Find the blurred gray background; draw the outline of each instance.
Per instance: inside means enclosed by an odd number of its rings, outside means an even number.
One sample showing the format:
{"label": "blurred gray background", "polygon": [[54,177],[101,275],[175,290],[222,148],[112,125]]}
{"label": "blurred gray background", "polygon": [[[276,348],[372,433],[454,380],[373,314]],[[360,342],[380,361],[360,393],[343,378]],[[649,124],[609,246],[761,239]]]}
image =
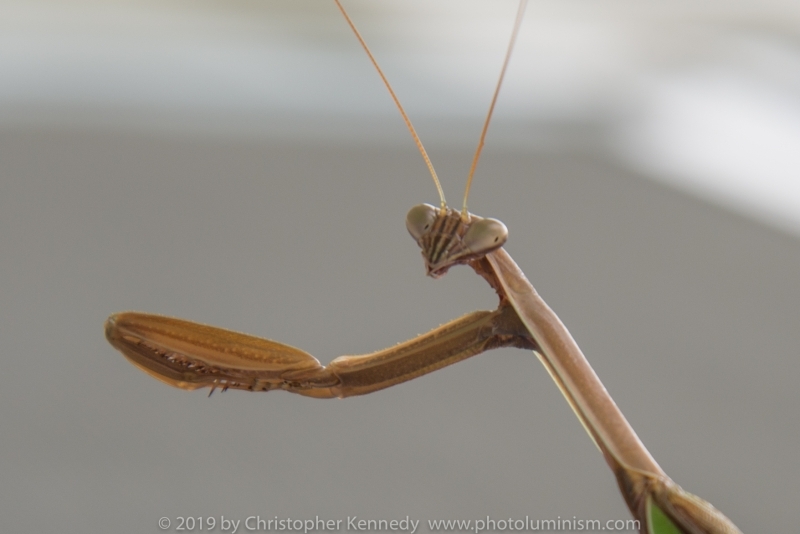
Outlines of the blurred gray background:
{"label": "blurred gray background", "polygon": [[[331,2],[2,0],[0,6],[0,353],[5,379],[0,394],[0,517],[7,532],[158,532],[158,518],[179,516],[403,519],[434,519],[525,518],[628,519],[610,471],[533,354],[498,350],[380,393],[341,401],[319,401],[286,394],[189,393],[167,387],[136,370],[105,342],[101,324],[110,313],[129,309],[171,315],[260,335],[300,347],[326,363],[338,355],[371,352],[417,335],[470,310],[495,308],[497,298],[469,269],[455,269],[441,280],[429,280],[403,221],[409,206],[437,200],[428,173],[376,75]],[[610,392],[659,463],[682,486],[714,503],[745,532],[792,532],[800,492],[798,390],[800,331],[800,10],[796,2],[533,2],[528,11],[471,196],[471,211],[502,219],[511,230],[507,249],[571,331]],[[515,12],[515,2],[348,2],[348,7],[426,142],[451,203],[457,205]]]}

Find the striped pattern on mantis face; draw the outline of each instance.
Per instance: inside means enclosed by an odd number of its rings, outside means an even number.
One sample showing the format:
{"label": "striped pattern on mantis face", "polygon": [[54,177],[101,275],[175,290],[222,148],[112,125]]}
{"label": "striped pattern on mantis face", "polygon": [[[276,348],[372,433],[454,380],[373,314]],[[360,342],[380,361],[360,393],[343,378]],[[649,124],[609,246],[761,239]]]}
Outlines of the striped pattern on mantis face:
{"label": "striped pattern on mantis face", "polygon": [[[494,348],[513,347],[534,350],[614,473],[623,497],[645,533],[740,533],[734,524],[707,502],[682,490],[658,466],[615,404],[564,325],[533,288],[503,247],[508,233],[502,222],[469,214],[465,204],[460,212],[447,207],[432,165],[397,98],[386,81],[391,94],[420,149],[440,192],[441,208],[420,204],[409,211],[406,222],[409,232],[421,248],[429,277],[441,277],[454,265],[467,264],[496,290],[500,300],[497,310],[473,312],[422,335],[388,349],[361,356],[341,356],[326,366],[302,350],[269,340],[178,319],[133,312],[114,314],[105,322],[106,337],[131,363],[164,383],[183,389],[215,388],[257,391],[284,390],[310,397],[329,398],[368,394],[409,380]],[[500,85],[498,84],[470,172],[468,185],[474,172]],[[386,79],[338,0],[336,2],[383,79]],[[511,40],[512,46],[525,8],[522,1]],[[510,44],[502,72],[508,63]]]}

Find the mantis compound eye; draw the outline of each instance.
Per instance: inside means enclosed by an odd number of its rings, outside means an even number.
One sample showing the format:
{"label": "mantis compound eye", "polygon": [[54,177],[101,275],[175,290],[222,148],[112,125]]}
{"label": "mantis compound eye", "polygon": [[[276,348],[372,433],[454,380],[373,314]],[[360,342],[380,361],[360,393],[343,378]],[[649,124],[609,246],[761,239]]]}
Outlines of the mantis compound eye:
{"label": "mantis compound eye", "polygon": [[407,214],[406,223],[407,228],[412,237],[418,242],[431,228],[438,215],[438,209],[428,204],[420,204],[411,208]]}
{"label": "mantis compound eye", "polygon": [[479,220],[471,224],[462,238],[462,244],[471,252],[475,254],[480,254],[485,253],[500,247],[506,242],[508,235],[507,227],[499,220],[486,218]]}

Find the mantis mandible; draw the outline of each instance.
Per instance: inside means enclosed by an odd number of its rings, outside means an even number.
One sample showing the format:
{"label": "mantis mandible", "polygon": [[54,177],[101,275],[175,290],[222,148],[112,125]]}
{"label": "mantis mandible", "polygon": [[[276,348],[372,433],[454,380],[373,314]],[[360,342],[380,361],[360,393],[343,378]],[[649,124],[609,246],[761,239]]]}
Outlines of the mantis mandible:
{"label": "mantis mandible", "polygon": [[413,207],[407,215],[406,227],[421,249],[428,275],[437,279],[455,265],[468,265],[496,291],[500,301],[497,310],[473,312],[392,348],[365,355],[340,357],[323,367],[318,360],[304,351],[273,341],[174,318],[133,312],[113,314],[105,324],[106,339],[137,367],[166,384],[191,391],[202,387],[256,391],[283,390],[315,398],[333,398],[367,394],[410,380],[496,347],[514,347],[532,350],[541,361],[616,476],[621,493],[644,533],[740,533],[739,529],[712,505],[677,486],[656,463],[605,389],[565,326],[545,303],[503,247],[508,231],[501,221],[479,217],[467,211],[467,197],[493,111],[525,9],[525,0],[521,1],[502,68],[469,173],[462,210],[448,208],[437,175],[411,123],[378,64],[339,1],[334,0],[387,87],[427,165],[440,195],[440,207],[423,204]]}

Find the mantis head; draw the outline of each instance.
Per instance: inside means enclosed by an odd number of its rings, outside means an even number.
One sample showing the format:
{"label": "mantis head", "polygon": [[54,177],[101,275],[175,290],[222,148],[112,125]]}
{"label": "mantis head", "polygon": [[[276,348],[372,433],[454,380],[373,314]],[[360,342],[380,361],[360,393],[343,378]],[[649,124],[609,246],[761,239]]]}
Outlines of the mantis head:
{"label": "mantis head", "polygon": [[422,250],[422,255],[425,261],[427,274],[434,278],[442,277],[452,265],[463,264],[478,259],[502,246],[507,241],[508,231],[505,225],[499,220],[481,217],[468,213],[463,217],[461,212],[450,208],[439,209],[426,203],[412,207],[407,215],[406,222],[407,229]]}

